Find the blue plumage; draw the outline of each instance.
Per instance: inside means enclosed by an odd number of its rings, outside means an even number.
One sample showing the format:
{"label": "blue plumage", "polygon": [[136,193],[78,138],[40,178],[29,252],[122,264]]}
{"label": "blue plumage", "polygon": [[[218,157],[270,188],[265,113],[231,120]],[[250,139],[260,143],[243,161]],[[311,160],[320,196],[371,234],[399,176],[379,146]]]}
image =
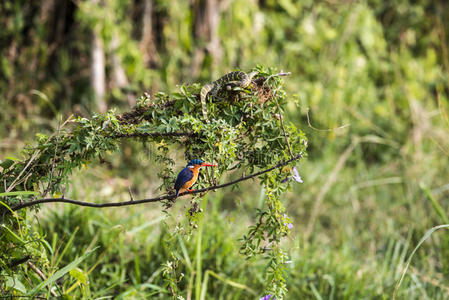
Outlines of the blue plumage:
{"label": "blue plumage", "polygon": [[200,159],[194,159],[190,161],[187,165],[187,167],[190,166],[196,165],[200,165],[204,163],[204,161]]}
{"label": "blue plumage", "polygon": [[[175,183],[176,197],[178,196],[179,192],[179,191],[184,185],[184,184],[192,179],[194,175],[191,169],[187,167],[186,167],[178,174],[177,179]],[[190,164],[189,162],[188,167]]]}

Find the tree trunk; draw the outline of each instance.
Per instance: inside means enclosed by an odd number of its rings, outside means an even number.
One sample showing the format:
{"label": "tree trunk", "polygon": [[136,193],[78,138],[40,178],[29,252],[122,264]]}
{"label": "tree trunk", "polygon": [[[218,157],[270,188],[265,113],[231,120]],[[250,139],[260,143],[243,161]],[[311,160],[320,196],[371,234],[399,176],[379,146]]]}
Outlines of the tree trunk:
{"label": "tree trunk", "polygon": [[213,76],[217,72],[217,68],[220,64],[222,52],[218,34],[218,28],[220,20],[220,9],[219,0],[199,0],[194,3],[194,36],[198,46],[192,62],[192,70],[193,76],[198,76],[201,70],[201,66],[206,52],[210,54],[212,61],[211,65]]}
{"label": "tree trunk", "polygon": [[217,66],[220,66],[222,51],[219,38],[218,30],[220,19],[220,11],[218,3],[218,0],[207,0],[206,10],[207,20],[209,25],[209,29],[208,33],[209,33],[207,49],[210,54],[212,58],[212,65],[214,76],[217,71]]}
{"label": "tree trunk", "polygon": [[94,29],[92,34],[93,34],[91,53],[92,64],[91,65],[91,84],[94,91],[94,96],[97,106],[98,111],[101,113],[105,112],[107,110],[107,106],[104,98],[106,89],[105,78],[105,58],[103,42],[101,38],[99,33]]}
{"label": "tree trunk", "polygon": [[[106,90],[105,73],[105,58],[104,47],[102,39],[100,34],[99,29],[94,27],[92,31],[91,63],[91,71],[90,73],[91,83],[94,93],[94,98],[97,105],[97,110],[101,113],[106,112],[107,106],[104,98]],[[99,0],[91,0],[93,4],[98,5]]]}
{"label": "tree trunk", "polygon": [[151,67],[155,67],[159,66],[160,60],[156,48],[153,30],[153,18],[154,0],[144,0],[144,12],[142,16],[142,35],[140,43],[140,49],[142,53],[145,65]]}
{"label": "tree trunk", "polygon": [[[129,82],[126,76],[126,74],[122,66],[121,59],[117,53],[117,49],[120,44],[119,36],[117,32],[113,32],[112,38],[110,46],[111,50],[112,74],[112,81],[114,86],[120,89],[128,88]],[[130,106],[134,106],[136,103],[135,98],[130,92],[126,92],[127,101]]]}

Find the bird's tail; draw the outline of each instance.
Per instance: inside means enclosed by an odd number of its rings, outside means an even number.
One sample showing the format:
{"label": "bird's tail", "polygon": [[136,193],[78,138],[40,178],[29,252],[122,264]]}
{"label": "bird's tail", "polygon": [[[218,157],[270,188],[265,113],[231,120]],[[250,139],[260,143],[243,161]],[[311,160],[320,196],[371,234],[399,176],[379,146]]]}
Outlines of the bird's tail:
{"label": "bird's tail", "polygon": [[175,198],[173,199],[177,199],[179,193],[179,189],[176,190]]}

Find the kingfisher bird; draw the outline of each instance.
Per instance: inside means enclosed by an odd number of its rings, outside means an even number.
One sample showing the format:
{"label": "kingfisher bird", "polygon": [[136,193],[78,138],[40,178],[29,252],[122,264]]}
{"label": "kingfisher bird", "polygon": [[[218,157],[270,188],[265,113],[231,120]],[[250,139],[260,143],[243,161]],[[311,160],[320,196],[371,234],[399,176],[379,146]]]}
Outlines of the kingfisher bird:
{"label": "kingfisher bird", "polygon": [[194,190],[189,189],[197,180],[199,174],[199,170],[203,167],[216,167],[216,165],[206,163],[200,159],[192,159],[183,170],[181,170],[177,177],[174,187],[176,191],[175,200],[178,196],[178,194],[188,190],[190,192]]}

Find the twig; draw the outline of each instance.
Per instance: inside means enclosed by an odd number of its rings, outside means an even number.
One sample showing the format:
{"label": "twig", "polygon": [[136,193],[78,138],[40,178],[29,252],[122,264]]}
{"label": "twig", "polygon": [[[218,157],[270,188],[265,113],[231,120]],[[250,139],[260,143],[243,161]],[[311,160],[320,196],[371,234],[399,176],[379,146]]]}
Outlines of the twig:
{"label": "twig", "polygon": [[5,192],[9,192],[17,185],[17,181],[20,180],[21,177],[25,171],[38,156],[40,154],[40,150],[37,151],[33,153],[33,154],[24,168],[19,174],[16,178],[11,184],[5,191]]}
{"label": "twig", "polygon": [[260,215],[259,220],[253,232],[250,234],[249,238],[253,238],[254,236],[255,235],[262,224],[263,218],[263,217],[268,213],[264,212]]}
{"label": "twig", "polygon": [[291,72],[284,72],[281,70],[280,72],[274,75],[271,76],[279,76],[277,77],[283,76],[287,76],[291,75]]}
{"label": "twig", "polygon": [[[63,198],[48,198],[40,199],[19,204],[11,208],[14,211],[44,203],[53,203],[57,202],[62,203],[68,203],[81,206],[92,207],[97,208],[114,207],[134,205],[153,202],[159,202],[163,200],[170,200],[175,199],[175,193],[166,195],[152,198],[139,200],[119,202],[103,203],[93,203]],[[271,168],[260,171],[220,185],[216,185],[201,189],[190,192],[184,192],[179,194],[178,197],[185,196],[183,195],[202,193],[209,191],[226,187],[258,176],[271,171],[277,169],[286,165],[293,161],[300,159],[302,157],[302,153],[297,155],[286,161],[281,162]]]}
{"label": "twig", "polygon": [[271,75],[267,77],[261,77],[254,80],[258,85],[263,82],[264,86],[265,84],[270,78],[275,77],[287,76],[291,75],[291,72],[286,72],[280,71],[279,73]]}
{"label": "twig", "polygon": [[[30,158],[26,165],[23,169],[15,179],[10,185],[7,189],[6,186],[6,181],[4,181],[5,185],[5,192],[8,192],[14,189],[14,187],[20,184],[26,180],[28,179],[26,178],[21,178],[25,171],[31,166],[33,161],[36,160],[41,153],[41,150],[36,150]],[[61,125],[59,123],[58,130],[57,143],[59,140],[60,127],[62,127],[68,122],[72,120],[71,119],[73,115],[72,115]],[[55,134],[54,134],[47,139],[49,141],[53,138]],[[58,144],[56,146],[55,153],[56,155],[56,152]]]}
{"label": "twig", "polygon": [[317,131],[323,132],[327,132],[336,130],[345,128],[346,127],[350,126],[350,124],[346,124],[335,128],[324,129],[320,129],[316,128],[315,127],[311,125],[309,114],[309,109],[307,109],[306,117],[307,117],[308,126],[314,130]]}
{"label": "twig", "polygon": [[276,103],[279,113],[279,115],[280,121],[284,136],[286,142],[288,147],[289,152],[292,158],[293,156],[294,158],[293,152],[292,152],[290,144],[288,140],[285,128],[283,122],[282,112],[277,100],[276,98],[275,104]]}
{"label": "twig", "polygon": [[53,178],[54,171],[56,159],[57,151],[59,143],[60,132],[61,126],[61,122],[58,123],[58,128],[57,132],[55,149],[53,157],[51,169],[49,182],[47,187],[45,191],[44,192],[43,196],[46,196],[47,194],[50,190]]}
{"label": "twig", "polygon": [[266,78],[264,82],[264,84],[270,79],[273,77],[276,77],[287,76],[291,75],[291,72],[283,72],[282,69],[279,73],[271,75],[267,77]]}
{"label": "twig", "polygon": [[159,133],[153,133],[155,132],[149,133],[142,133],[134,132],[136,133],[122,134],[112,134],[105,137],[110,138],[125,138],[138,137],[142,138],[147,137],[155,137],[174,136],[193,136],[197,135],[196,133],[188,132],[179,132]]}
{"label": "twig", "polygon": [[[41,279],[45,281],[47,279],[46,277],[39,268],[38,268],[32,263],[28,261],[27,264]],[[53,297],[58,297],[58,295],[52,290],[51,290],[49,286],[48,288]]]}
{"label": "twig", "polygon": [[134,201],[134,199],[131,188],[129,185],[128,188],[130,197],[130,201]]}

